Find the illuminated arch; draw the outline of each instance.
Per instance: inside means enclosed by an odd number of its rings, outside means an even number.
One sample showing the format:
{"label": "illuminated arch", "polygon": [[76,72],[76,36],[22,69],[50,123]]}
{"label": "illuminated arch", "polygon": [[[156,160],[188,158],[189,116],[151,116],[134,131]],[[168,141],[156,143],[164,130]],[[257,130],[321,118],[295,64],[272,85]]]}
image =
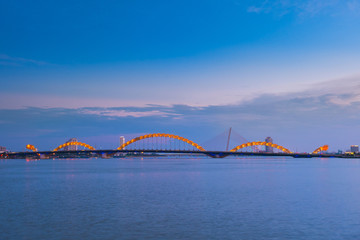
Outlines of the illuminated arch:
{"label": "illuminated arch", "polygon": [[325,146],[322,146],[316,149],[313,153],[314,154],[316,154],[322,151],[327,151],[329,147],[328,145],[323,145]]}
{"label": "illuminated arch", "polygon": [[57,151],[64,147],[73,145],[82,146],[88,148],[90,150],[95,150],[95,148],[87,144],[80,142],[69,142],[65,143],[59,146],[52,151]]}
{"label": "illuminated arch", "polygon": [[276,148],[286,153],[292,153],[291,151],[279,145],[271,143],[266,142],[262,142],[258,141],[260,142],[250,142],[243,144],[239,145],[236,147],[230,150],[231,152],[235,152],[240,149],[247,147],[252,146],[262,145],[271,147]]}
{"label": "illuminated arch", "polygon": [[31,144],[27,144],[26,147],[26,149],[33,150],[31,151],[37,152],[37,148],[36,148],[32,145]]}
{"label": "illuminated arch", "polygon": [[127,146],[135,142],[148,138],[160,137],[164,137],[176,139],[182,141],[191,145],[201,151],[205,151],[205,149],[199,145],[192,141],[182,137],[176,135],[170,134],[157,133],[153,134],[149,134],[138,137],[135,138],[125,143],[118,148],[117,149],[117,150],[121,150],[125,148]]}

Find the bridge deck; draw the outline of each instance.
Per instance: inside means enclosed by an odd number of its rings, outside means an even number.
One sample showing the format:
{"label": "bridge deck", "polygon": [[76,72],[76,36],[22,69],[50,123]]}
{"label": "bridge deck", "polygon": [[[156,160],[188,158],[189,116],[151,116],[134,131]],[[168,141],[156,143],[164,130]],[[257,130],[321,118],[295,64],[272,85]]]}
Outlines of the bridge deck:
{"label": "bridge deck", "polygon": [[79,157],[83,158],[90,157],[112,157],[116,154],[132,154],[132,156],[135,154],[145,156],[154,156],[162,154],[200,154],[208,156],[214,158],[222,158],[228,156],[257,156],[272,157],[277,156],[282,157],[305,158],[321,157],[322,158],[360,158],[360,155],[336,154],[323,154],[301,153],[276,153],[254,152],[241,152],[219,151],[204,151],[182,150],[82,150],[80,151],[50,151],[28,152],[14,152],[4,153],[0,154],[0,159],[32,158],[36,159],[41,158],[74,158]]}

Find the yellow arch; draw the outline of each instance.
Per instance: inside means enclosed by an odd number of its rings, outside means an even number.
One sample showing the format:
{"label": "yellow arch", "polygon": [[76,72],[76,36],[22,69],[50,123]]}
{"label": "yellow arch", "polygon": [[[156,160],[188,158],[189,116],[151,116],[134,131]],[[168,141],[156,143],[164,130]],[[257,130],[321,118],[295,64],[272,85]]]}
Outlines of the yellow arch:
{"label": "yellow arch", "polygon": [[205,151],[205,149],[199,145],[192,141],[182,137],[176,135],[170,134],[158,133],[154,133],[156,134],[149,134],[138,137],[135,138],[125,143],[118,148],[117,149],[117,150],[121,150],[125,148],[127,146],[135,142],[148,138],[160,137],[164,137],[176,139],[187,143],[193,146],[199,150],[201,151]]}
{"label": "yellow arch", "polygon": [[58,151],[58,150],[67,146],[76,145],[85,147],[91,150],[95,150],[95,148],[87,144],[80,142],[67,142],[69,143],[65,143],[59,146],[52,151]]}
{"label": "yellow arch", "polygon": [[35,152],[37,151],[37,147],[36,149],[33,145],[30,144],[28,144],[27,143],[26,148]]}
{"label": "yellow arch", "polygon": [[316,149],[313,153],[314,154],[316,154],[322,151],[327,151],[329,147],[328,145],[323,145],[325,146],[322,146]]}
{"label": "yellow arch", "polygon": [[262,142],[258,141],[260,142],[250,142],[243,144],[239,145],[236,147],[230,150],[231,152],[235,152],[240,149],[247,147],[252,146],[262,145],[271,147],[276,148],[286,153],[292,153],[291,151],[279,145],[271,143],[266,142]]}

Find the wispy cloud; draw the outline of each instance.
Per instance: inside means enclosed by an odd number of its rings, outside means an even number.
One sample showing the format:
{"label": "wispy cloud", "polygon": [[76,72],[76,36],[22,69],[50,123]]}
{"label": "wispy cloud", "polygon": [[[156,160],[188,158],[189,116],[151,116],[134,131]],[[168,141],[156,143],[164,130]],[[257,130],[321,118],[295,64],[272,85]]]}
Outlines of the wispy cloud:
{"label": "wispy cloud", "polygon": [[351,1],[347,1],[347,5],[348,9],[355,12],[355,11],[359,11],[360,9],[360,1],[358,0],[353,0]]}
{"label": "wispy cloud", "polygon": [[260,13],[265,11],[267,9],[262,8],[264,7],[256,6],[252,6],[248,7],[247,11],[251,13]]}
{"label": "wispy cloud", "polygon": [[9,66],[17,66],[30,65],[37,65],[39,66],[44,65],[48,65],[49,63],[32,59],[23,58],[19,57],[15,57],[9,56],[5,54],[0,54],[0,65]]}
{"label": "wispy cloud", "polygon": [[106,109],[82,109],[81,108],[80,113],[86,114],[103,116],[112,117],[133,117],[137,118],[144,117],[151,117],[155,116],[166,117],[172,116],[176,117],[180,116],[180,114],[172,113],[156,110],[143,111],[145,110],[143,109],[137,109],[137,111],[130,111],[122,109],[110,108]]}
{"label": "wispy cloud", "polygon": [[340,1],[342,0],[329,0],[325,1],[319,0],[292,1],[284,0],[277,0],[273,1],[265,0],[255,4],[248,7],[247,11],[251,13],[274,13],[280,15],[285,15],[289,13],[294,12],[299,15],[308,15],[312,16],[324,12],[331,14],[337,14],[341,12],[346,12],[350,11],[354,12],[360,9],[360,1],[358,0]]}

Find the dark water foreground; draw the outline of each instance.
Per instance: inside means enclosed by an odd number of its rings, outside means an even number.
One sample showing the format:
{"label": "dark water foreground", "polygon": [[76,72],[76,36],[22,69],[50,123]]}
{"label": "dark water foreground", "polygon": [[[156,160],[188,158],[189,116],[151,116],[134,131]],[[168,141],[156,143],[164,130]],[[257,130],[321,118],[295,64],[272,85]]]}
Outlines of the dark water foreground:
{"label": "dark water foreground", "polygon": [[126,159],[46,160],[27,162],[23,160],[0,160],[0,239],[245,239],[360,239],[360,159],[352,159],[235,158],[214,159],[206,158],[191,159],[186,158],[136,158]]}

